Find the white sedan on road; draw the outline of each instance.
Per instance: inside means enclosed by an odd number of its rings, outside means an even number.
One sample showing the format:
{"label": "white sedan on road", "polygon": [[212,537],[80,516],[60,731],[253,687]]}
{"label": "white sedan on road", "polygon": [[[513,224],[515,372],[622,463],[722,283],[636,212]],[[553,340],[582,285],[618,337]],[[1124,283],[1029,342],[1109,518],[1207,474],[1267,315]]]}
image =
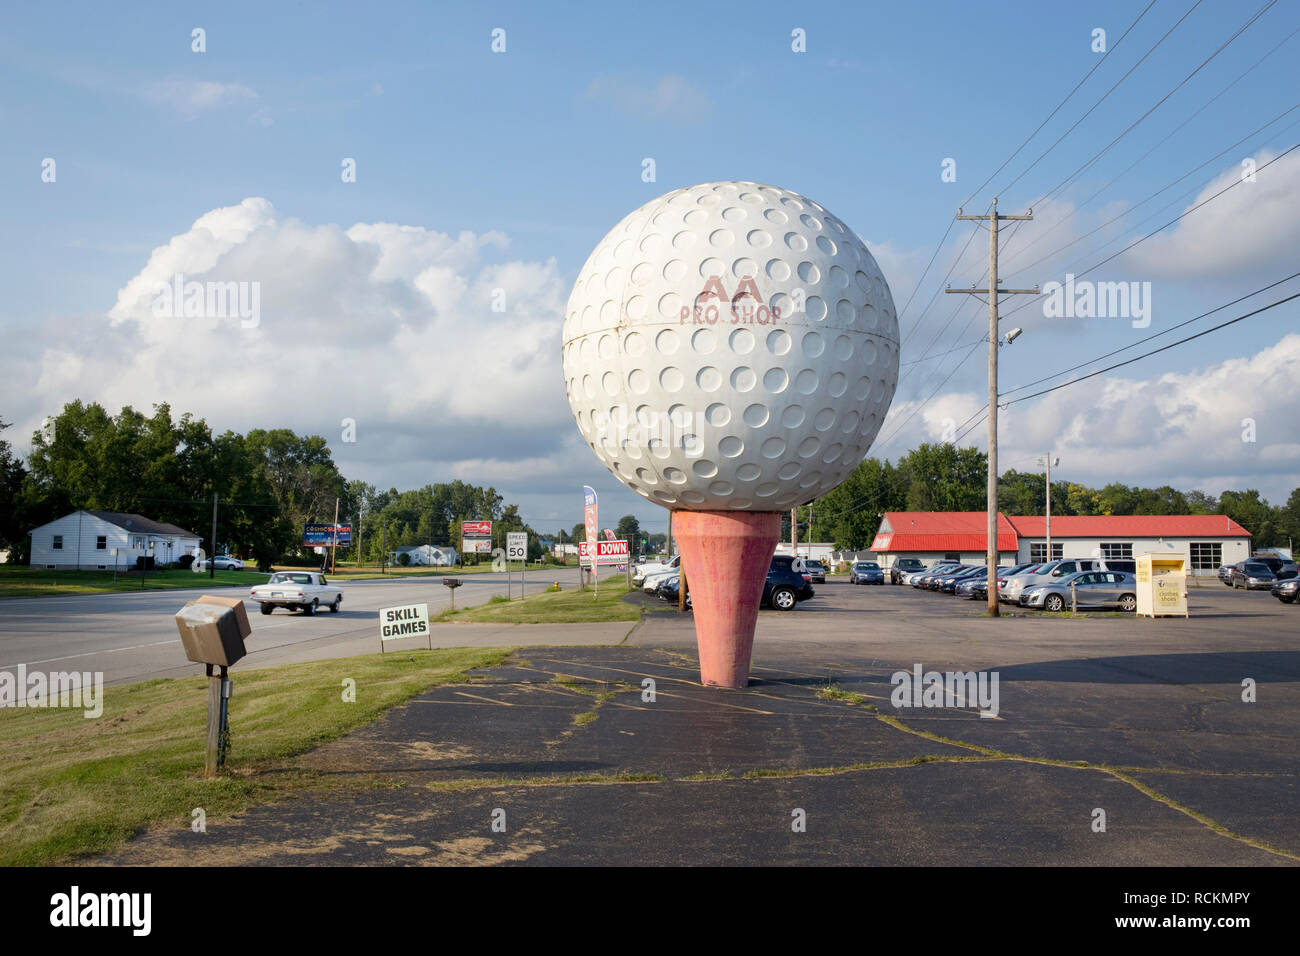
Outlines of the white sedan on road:
{"label": "white sedan on road", "polygon": [[328,606],[331,612],[338,613],[343,596],[337,585],[331,585],[322,573],[301,571],[281,571],[273,574],[267,583],[253,587],[249,598],[260,603],[262,615],[270,615],[276,606],[300,610],[311,616],[320,606]]}

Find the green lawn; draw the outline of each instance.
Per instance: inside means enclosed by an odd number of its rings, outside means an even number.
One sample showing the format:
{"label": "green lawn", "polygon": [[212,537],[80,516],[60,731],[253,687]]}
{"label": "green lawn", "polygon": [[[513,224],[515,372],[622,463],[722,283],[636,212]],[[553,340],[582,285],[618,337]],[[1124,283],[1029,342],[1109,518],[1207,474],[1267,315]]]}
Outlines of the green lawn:
{"label": "green lawn", "polygon": [[71,570],[51,571],[20,566],[0,564],[0,597],[30,597],[106,593],[147,589],[157,590],[186,588],[247,587],[265,582],[269,575],[252,571],[216,571],[212,580],[207,573],[184,570],[168,570],[149,572],[143,576],[133,573],[119,572],[115,582],[113,571],[77,571]]}
{"label": "green lawn", "polygon": [[525,598],[509,601],[500,597],[472,608],[445,611],[434,620],[441,622],[465,622],[525,624],[538,623],[574,623],[616,621],[638,621],[641,617],[641,607],[621,600],[628,592],[625,575],[615,575],[601,581],[598,598],[591,588],[580,590],[572,581],[562,581],[563,590],[558,592],[542,591],[540,581]]}
{"label": "green lawn", "polygon": [[[285,767],[286,759],[371,721],[387,709],[434,685],[463,681],[468,670],[498,664],[510,651],[499,649],[413,650],[236,672],[230,708],[231,751],[224,774],[213,780],[202,779],[208,680],[202,676],[104,688],[104,711],[98,719],[86,719],[80,709],[0,709],[0,866],[52,864],[110,850],[150,823],[189,827],[194,808],[202,808],[210,819],[307,788],[335,785],[330,777]],[[344,678],[356,680],[355,704],[342,701]]]}

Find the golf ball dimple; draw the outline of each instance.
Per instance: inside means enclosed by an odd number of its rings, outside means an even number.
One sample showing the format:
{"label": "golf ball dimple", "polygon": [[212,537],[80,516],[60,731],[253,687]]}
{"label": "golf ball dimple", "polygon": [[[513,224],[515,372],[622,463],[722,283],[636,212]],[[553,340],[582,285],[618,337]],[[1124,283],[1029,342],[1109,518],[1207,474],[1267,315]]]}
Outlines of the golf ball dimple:
{"label": "golf ball dimple", "polygon": [[899,346],[897,317],[888,284],[866,246],[846,225],[808,198],[773,186],[744,182],[700,184],[663,195],[629,214],[597,245],[578,276],[566,308],[562,336],[562,366],[570,404],[581,433],[598,458],[623,483],[651,501],[671,507],[698,510],[783,510],[822,496],[846,478],[867,453],[884,420],[897,385]]}

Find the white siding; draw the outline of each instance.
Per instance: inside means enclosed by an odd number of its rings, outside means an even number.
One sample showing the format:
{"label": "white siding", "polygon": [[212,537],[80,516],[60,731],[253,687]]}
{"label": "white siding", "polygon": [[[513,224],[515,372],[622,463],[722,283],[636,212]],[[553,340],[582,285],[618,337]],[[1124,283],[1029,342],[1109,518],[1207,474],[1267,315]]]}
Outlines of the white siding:
{"label": "white siding", "polygon": [[[1134,557],[1146,553],[1168,553],[1181,556],[1187,559],[1188,574],[1213,575],[1216,569],[1206,569],[1193,572],[1191,565],[1191,542],[1220,543],[1222,553],[1222,563],[1230,565],[1246,559],[1250,554],[1250,538],[1235,537],[1198,536],[1190,537],[1134,538],[1119,536],[1110,536],[1103,538],[1059,538],[1053,535],[1053,548],[1061,544],[1063,559],[1102,557],[1101,543],[1131,544]],[[1030,561],[1030,549],[1032,544],[1045,544],[1046,538],[1021,537],[1018,560],[1023,563]]]}
{"label": "white siding", "polygon": [[[86,512],[75,512],[37,528],[32,533],[31,567],[42,568],[53,566],[57,569],[112,569],[115,563],[121,569],[133,567],[137,556],[151,554],[147,546],[150,539],[156,543],[152,553],[159,565],[178,560],[183,554],[192,553],[199,547],[199,538],[170,535],[134,533]],[[62,536],[62,548],[54,548],[55,536]],[[101,550],[97,546],[99,536],[105,537],[105,547]],[[119,552],[115,559],[113,553],[114,547]]]}

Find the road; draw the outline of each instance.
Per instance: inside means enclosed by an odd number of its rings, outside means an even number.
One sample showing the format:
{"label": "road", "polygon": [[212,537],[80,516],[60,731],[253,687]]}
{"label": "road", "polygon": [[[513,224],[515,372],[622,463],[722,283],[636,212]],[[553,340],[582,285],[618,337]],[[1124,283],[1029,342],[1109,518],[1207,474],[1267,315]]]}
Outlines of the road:
{"label": "road", "polygon": [[[106,685],[202,673],[200,666],[186,660],[172,615],[188,601],[205,592],[203,588],[176,590],[0,600],[0,670],[12,670],[21,664],[44,669],[103,672]],[[247,656],[235,665],[235,670],[295,662],[374,653],[380,649],[376,612],[380,607],[427,602],[432,616],[449,606],[449,592],[438,576],[343,582],[343,609],[337,615],[324,610],[310,617],[280,609],[267,618],[252,601],[245,601],[252,629]],[[507,575],[499,573],[465,575],[455,597],[457,607],[472,606],[507,593]],[[531,594],[555,578],[552,572],[533,572],[525,585]],[[210,593],[240,595],[240,588],[219,588]],[[518,574],[512,587],[518,596]],[[395,646],[416,646],[400,640]]]}

